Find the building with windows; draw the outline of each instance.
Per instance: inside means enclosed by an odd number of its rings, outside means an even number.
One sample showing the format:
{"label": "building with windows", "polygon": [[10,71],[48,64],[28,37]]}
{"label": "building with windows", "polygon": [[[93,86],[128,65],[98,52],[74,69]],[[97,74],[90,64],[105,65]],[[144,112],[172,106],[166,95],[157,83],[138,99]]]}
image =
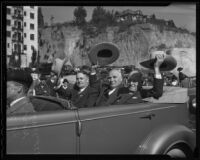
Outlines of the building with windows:
{"label": "building with windows", "polygon": [[146,16],[144,16],[141,10],[131,11],[133,10],[128,9],[126,10],[125,10],[118,14],[116,18],[117,18],[117,22],[141,22],[146,21]]}
{"label": "building with windows", "polygon": [[7,66],[22,67],[29,67],[30,64],[32,60],[31,59],[33,51],[33,50],[38,51],[38,7],[36,6],[7,6],[7,35]]}

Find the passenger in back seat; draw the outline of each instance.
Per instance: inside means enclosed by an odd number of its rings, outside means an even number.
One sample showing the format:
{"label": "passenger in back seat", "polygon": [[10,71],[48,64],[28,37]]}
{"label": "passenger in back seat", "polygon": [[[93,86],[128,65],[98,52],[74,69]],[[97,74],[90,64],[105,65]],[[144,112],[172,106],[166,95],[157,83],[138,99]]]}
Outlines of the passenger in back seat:
{"label": "passenger in back seat", "polygon": [[175,67],[176,66],[176,62],[174,58],[171,56],[166,55],[165,51],[155,51],[151,53],[151,59],[147,61],[141,63],[141,65],[151,69],[154,69],[154,77],[153,88],[149,89],[143,89],[142,86],[142,74],[138,71],[133,71],[129,74],[128,78],[128,82],[129,86],[125,91],[124,89],[124,94],[121,94],[121,98],[118,100],[118,104],[134,103],[138,103],[144,101],[141,99],[149,97],[153,97],[157,99],[162,96],[163,90],[164,80],[161,74],[160,69],[163,70],[169,70]]}

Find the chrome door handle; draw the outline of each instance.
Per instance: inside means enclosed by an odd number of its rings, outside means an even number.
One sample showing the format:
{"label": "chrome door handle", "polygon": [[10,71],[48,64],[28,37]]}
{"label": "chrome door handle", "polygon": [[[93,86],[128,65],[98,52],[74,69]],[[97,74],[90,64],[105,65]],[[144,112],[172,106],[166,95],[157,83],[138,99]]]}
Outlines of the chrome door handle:
{"label": "chrome door handle", "polygon": [[143,119],[147,119],[151,120],[154,116],[155,118],[155,114],[151,113],[152,114],[148,114],[139,118]]}
{"label": "chrome door handle", "polygon": [[78,120],[76,124],[76,131],[77,129],[76,133],[77,131],[77,136],[79,136],[80,137],[82,129],[82,125],[80,120]]}

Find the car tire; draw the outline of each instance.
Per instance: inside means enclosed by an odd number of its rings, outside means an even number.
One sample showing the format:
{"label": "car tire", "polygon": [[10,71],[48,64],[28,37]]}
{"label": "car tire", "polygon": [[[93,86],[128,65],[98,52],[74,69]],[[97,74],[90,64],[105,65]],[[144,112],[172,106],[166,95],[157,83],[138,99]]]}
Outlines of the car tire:
{"label": "car tire", "polygon": [[171,157],[172,158],[192,158],[193,154],[191,150],[187,145],[183,144],[178,144],[174,145],[168,149],[165,153],[167,155]]}

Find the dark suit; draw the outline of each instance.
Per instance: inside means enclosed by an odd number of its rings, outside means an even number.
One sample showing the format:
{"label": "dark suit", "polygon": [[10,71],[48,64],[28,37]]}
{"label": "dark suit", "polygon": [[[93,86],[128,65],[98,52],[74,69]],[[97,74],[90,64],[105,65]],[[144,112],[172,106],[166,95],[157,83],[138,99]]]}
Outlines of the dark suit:
{"label": "dark suit", "polygon": [[8,115],[13,115],[21,113],[31,113],[35,112],[34,108],[32,104],[29,99],[30,98],[25,97],[24,98],[20,100],[14,104],[10,107],[7,108],[7,115],[10,116]]}
{"label": "dark suit", "polygon": [[56,86],[56,82],[54,83],[50,81],[52,80],[48,79],[46,82],[46,83],[49,88],[49,92],[50,96],[52,96],[56,97],[57,96],[55,90],[54,89]]}
{"label": "dark suit", "polygon": [[65,99],[69,100],[71,96],[71,89],[69,87],[65,88],[62,86],[60,88],[55,91],[57,92],[59,97]]}
{"label": "dark suit", "polygon": [[50,95],[50,90],[48,86],[45,81],[42,81],[34,87],[35,91],[36,96],[37,95],[41,95],[48,96]]}
{"label": "dark suit", "polygon": [[110,89],[108,85],[104,85],[103,83],[102,87],[99,88],[101,88],[100,93],[95,105],[98,106],[106,105],[115,104],[118,99],[120,99],[120,93],[124,91],[123,90],[126,88],[121,85],[117,87],[114,91],[114,92],[109,95],[108,92],[109,94]]}
{"label": "dark suit", "polygon": [[80,93],[79,94],[79,89],[75,85],[73,89],[71,89],[71,98],[72,104],[79,108],[92,107],[93,107],[95,103],[98,96],[98,91],[97,89],[90,86],[88,86],[85,90]]}

